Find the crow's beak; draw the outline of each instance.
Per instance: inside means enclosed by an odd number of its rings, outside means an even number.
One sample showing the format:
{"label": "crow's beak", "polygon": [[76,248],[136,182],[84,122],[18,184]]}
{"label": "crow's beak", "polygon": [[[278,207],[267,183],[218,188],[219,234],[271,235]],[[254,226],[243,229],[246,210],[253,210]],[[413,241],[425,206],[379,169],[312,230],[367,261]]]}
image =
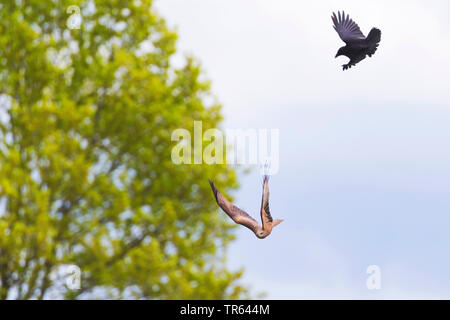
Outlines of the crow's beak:
{"label": "crow's beak", "polygon": [[338,54],[336,54],[335,58],[336,58],[340,56],[339,52]]}

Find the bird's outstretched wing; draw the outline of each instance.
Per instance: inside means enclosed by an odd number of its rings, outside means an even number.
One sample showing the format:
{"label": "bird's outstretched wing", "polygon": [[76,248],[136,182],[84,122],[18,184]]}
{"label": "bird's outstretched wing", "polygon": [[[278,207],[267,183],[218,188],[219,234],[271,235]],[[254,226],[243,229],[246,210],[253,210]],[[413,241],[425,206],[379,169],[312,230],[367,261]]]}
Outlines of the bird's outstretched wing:
{"label": "bird's outstretched wing", "polygon": [[244,211],[240,209],[227,200],[217,189],[214,184],[210,179],[209,181],[218,205],[235,223],[242,225],[252,230],[255,234],[260,227],[257,221],[254,219]]}
{"label": "bird's outstretched wing", "polygon": [[263,185],[263,191],[261,209],[261,217],[263,228],[264,230],[271,229],[272,225],[273,219],[270,213],[269,204],[269,188],[268,183],[270,178],[266,175],[264,178]]}
{"label": "bird's outstretched wing", "polygon": [[346,17],[345,12],[338,12],[337,17],[335,13],[333,13],[332,19],[334,23],[334,28],[337,32],[342,40],[347,43],[350,42],[367,39],[361,31],[358,25],[351,19],[348,14]]}

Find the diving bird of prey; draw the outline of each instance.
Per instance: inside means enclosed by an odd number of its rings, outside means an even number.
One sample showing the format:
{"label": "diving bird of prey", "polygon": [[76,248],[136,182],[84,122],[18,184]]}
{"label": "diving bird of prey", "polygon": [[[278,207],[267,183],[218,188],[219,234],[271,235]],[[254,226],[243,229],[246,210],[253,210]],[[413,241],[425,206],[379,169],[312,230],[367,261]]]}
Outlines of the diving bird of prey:
{"label": "diving bird of prey", "polygon": [[220,208],[236,223],[244,226],[251,230],[259,239],[264,239],[270,235],[274,227],[284,221],[280,219],[273,220],[269,208],[269,190],[268,186],[269,178],[266,174],[263,183],[263,190],[261,208],[261,216],[262,226],[254,219],[244,211],[235,206],[230,202],[218,191],[213,182],[209,180],[213,193]]}
{"label": "diving bird of prey", "polygon": [[339,11],[337,17],[334,12],[332,18],[334,24],[334,28],[337,32],[342,40],[346,43],[346,46],[340,48],[337,53],[336,58],[343,55],[348,57],[350,59],[349,63],[343,66],[343,70],[347,70],[361,61],[365,59],[367,55],[370,57],[375,53],[381,40],[381,31],[376,28],[372,28],[372,29],[367,37],[362,33],[358,25],[347,15],[343,11],[341,15]]}

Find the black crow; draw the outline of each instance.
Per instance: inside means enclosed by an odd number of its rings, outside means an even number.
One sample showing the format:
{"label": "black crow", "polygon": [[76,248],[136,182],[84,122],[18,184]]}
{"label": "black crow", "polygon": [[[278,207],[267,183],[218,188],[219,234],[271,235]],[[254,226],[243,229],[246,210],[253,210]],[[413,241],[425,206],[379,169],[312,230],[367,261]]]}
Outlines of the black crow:
{"label": "black crow", "polygon": [[334,12],[332,18],[334,24],[334,28],[337,32],[342,40],[347,44],[338,50],[336,58],[342,55],[346,56],[350,59],[349,63],[343,66],[343,70],[350,68],[366,58],[366,54],[370,57],[375,53],[379,45],[381,38],[381,31],[376,28],[372,29],[367,37],[364,36],[359,27],[350,17],[343,12],[342,13],[338,12],[338,17]]}

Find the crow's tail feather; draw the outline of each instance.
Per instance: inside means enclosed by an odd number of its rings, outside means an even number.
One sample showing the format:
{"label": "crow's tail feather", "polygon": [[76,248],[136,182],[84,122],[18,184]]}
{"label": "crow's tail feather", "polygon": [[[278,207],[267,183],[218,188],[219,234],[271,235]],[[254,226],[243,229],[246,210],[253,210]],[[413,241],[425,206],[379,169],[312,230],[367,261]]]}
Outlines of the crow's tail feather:
{"label": "crow's tail feather", "polygon": [[381,32],[379,29],[375,28],[373,28],[370,32],[368,36],[367,35],[367,40],[371,45],[375,45],[379,43],[381,40]]}
{"label": "crow's tail feather", "polygon": [[379,43],[381,40],[381,32],[379,29],[375,28],[373,28],[370,32],[367,38],[368,43],[370,47],[368,54],[370,58],[376,52],[379,45]]}

